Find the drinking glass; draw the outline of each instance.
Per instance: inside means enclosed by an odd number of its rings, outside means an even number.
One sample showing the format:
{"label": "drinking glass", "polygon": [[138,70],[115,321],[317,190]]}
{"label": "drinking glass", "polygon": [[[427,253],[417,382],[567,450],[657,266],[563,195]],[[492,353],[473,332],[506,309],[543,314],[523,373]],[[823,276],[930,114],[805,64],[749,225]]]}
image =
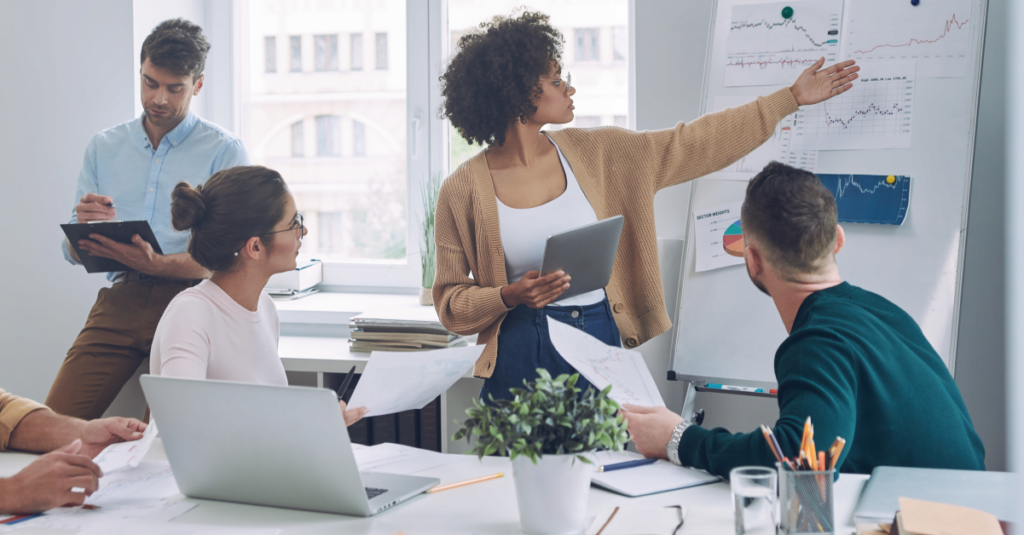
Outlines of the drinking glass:
{"label": "drinking glass", "polygon": [[777,474],[775,470],[770,468],[749,466],[734,468],[730,473],[730,481],[734,504],[735,524],[735,535],[774,535],[776,528],[776,511],[777,495],[776,488]]}

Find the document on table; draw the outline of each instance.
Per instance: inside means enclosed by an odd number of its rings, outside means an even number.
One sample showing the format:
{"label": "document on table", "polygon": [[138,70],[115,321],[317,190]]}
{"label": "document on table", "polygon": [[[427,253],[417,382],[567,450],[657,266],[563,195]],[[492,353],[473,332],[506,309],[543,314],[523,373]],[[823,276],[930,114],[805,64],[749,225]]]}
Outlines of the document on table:
{"label": "document on table", "polygon": [[[592,484],[628,496],[633,497],[703,485],[718,482],[720,478],[700,470],[677,466],[667,461],[659,460],[653,464],[619,470],[592,473]],[[631,452],[597,452],[593,458],[596,465],[607,465],[643,458],[639,454]]]}
{"label": "document on table", "polygon": [[418,352],[394,352],[374,351],[359,379],[355,390],[348,404],[349,408],[367,407],[368,411],[365,417],[384,415],[423,407],[449,388],[472,368],[486,346],[474,345]]}
{"label": "document on table", "polygon": [[81,530],[100,524],[119,523],[135,519],[151,524],[166,523],[198,505],[197,503],[184,501],[167,462],[142,461],[138,467],[118,472],[101,478],[99,489],[86,500],[86,505],[96,508],[64,507],[52,509],[41,515],[25,519],[15,524],[0,524],[0,533],[28,527],[50,529]]}
{"label": "document on table", "polygon": [[599,390],[612,385],[609,397],[621,405],[628,403],[635,405],[664,407],[665,403],[643,358],[639,352],[608,345],[581,330],[548,317],[549,332],[552,343],[562,357]]}
{"label": "document on table", "polygon": [[157,424],[152,418],[142,436],[139,440],[110,445],[100,452],[93,460],[106,475],[129,467],[137,467],[151,446],[158,433]]}
{"label": "document on table", "polygon": [[360,471],[380,472],[403,475],[409,475],[424,470],[467,460],[467,455],[447,454],[391,443],[384,443],[372,446],[365,446],[357,444],[352,444],[353,452]]}

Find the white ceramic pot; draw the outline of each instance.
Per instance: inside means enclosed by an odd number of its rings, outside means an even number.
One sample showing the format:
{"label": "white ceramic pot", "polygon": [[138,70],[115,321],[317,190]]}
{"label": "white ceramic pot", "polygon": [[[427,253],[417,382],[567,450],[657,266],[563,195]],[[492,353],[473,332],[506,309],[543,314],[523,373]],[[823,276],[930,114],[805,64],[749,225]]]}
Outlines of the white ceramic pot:
{"label": "white ceramic pot", "polygon": [[420,287],[419,299],[421,306],[433,306],[432,293],[432,288],[424,288]]}
{"label": "white ceramic pot", "polygon": [[512,463],[522,532],[529,535],[572,535],[583,533],[587,502],[593,466],[577,459],[575,455],[545,455],[539,458],[536,465],[527,457],[519,455]]}

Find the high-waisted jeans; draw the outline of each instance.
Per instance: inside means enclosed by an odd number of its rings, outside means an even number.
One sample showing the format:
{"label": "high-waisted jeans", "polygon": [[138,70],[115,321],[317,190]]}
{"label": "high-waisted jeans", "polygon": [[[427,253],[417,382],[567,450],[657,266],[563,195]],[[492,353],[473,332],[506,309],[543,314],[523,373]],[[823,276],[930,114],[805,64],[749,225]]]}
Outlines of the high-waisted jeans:
{"label": "high-waisted jeans", "polygon": [[[620,334],[614,320],[609,302],[606,298],[601,302],[584,306],[548,306],[541,309],[532,309],[525,305],[518,306],[507,314],[500,327],[496,363],[493,375],[486,380],[480,394],[483,401],[489,403],[489,394],[496,399],[512,399],[509,388],[522,388],[524,379],[531,382],[538,377],[537,368],[545,368],[554,378],[563,373],[576,373],[575,369],[561,357],[551,342],[547,322],[548,317],[580,329],[609,345],[621,346]],[[576,385],[584,390],[591,384],[581,375]]]}

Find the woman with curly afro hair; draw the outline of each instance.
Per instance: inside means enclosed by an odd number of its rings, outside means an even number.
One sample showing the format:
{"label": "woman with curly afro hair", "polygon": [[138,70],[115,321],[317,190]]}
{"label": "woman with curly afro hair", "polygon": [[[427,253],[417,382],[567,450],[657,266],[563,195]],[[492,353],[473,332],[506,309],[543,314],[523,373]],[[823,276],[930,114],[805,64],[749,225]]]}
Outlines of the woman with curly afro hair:
{"label": "woman with curly afro hair", "polygon": [[[479,334],[478,344],[487,344],[473,372],[486,380],[480,396],[485,400],[510,398],[509,389],[535,378],[540,367],[555,375],[576,371],[553,348],[548,334],[547,317],[578,327],[609,345],[635,347],[671,328],[661,290],[654,216],[654,197],[658,190],[721,170],[755,149],[772,136],[779,121],[802,106],[816,104],[849,89],[858,69],[851,60],[823,69],[824,58],[800,74],[793,86],[733,109],[711,114],[667,130],[636,132],[616,127],[570,128],[545,133],[543,125],[571,123],[574,109],[570,74],[562,72],[562,36],[542,13],[526,12],[495,18],[459,39],[458,50],[441,78],[444,114],[464,139],[487,147],[453,172],[442,185],[435,218],[436,268],[433,297],[440,321],[448,329],[459,334]],[[540,278],[539,271],[547,236],[621,214],[625,219],[611,279],[607,287],[565,299],[558,298],[571,285],[569,274],[558,272]]]}

